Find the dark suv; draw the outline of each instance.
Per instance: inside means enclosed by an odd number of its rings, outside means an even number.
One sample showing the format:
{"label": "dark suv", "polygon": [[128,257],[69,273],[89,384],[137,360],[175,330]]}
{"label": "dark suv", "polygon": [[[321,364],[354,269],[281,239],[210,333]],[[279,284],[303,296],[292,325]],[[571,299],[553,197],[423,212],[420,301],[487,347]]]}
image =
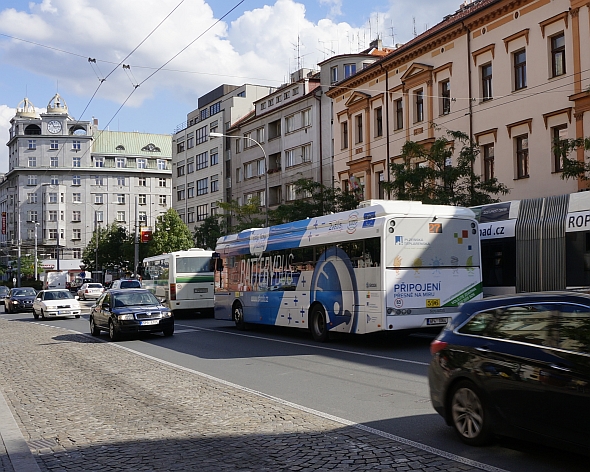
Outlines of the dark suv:
{"label": "dark suv", "polygon": [[460,308],[460,312],[431,345],[432,358],[429,370],[430,393],[433,406],[456,431],[462,441],[471,445],[482,445],[490,441],[494,434],[518,437],[588,453],[587,447],[590,443],[590,296],[573,292],[546,292],[489,298],[466,303]]}

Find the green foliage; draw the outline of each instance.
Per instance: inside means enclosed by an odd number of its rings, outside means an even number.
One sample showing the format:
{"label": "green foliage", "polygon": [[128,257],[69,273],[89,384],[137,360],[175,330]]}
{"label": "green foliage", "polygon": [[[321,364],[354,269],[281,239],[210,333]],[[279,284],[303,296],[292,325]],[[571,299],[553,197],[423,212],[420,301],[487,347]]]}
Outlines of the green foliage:
{"label": "green foliage", "polygon": [[193,238],[188,228],[181,219],[177,212],[173,209],[170,209],[162,215],[158,216],[152,241],[149,244],[148,254],[151,256],[176,251],[189,249],[194,247],[194,243]]}
{"label": "green foliage", "polygon": [[259,197],[254,197],[244,204],[240,206],[237,201],[223,202],[218,202],[218,206],[223,210],[226,217],[226,234],[237,233],[247,229],[264,227],[266,223],[263,210],[261,211],[261,203]]}
{"label": "green foliage", "polygon": [[279,205],[276,209],[271,211],[269,218],[271,224],[278,224],[326,215],[326,214],[349,210],[357,208],[360,197],[360,192],[346,192],[338,188],[327,187],[320,183],[309,179],[298,179],[294,184],[298,196],[302,197],[293,201]]}
{"label": "green foliage", "polygon": [[[495,178],[485,181],[474,170],[474,164],[480,152],[479,146],[464,133],[456,131],[448,131],[449,139],[443,136],[436,139],[429,147],[410,141],[406,142],[402,149],[403,163],[391,163],[392,181],[383,183],[385,190],[390,192],[391,197],[400,200],[412,200],[430,204],[458,205],[467,207],[497,202],[500,199],[493,197],[499,194],[507,194],[510,189]],[[462,144],[456,159],[456,165],[449,165],[454,154],[456,143]]]}
{"label": "green foliage", "polygon": [[217,239],[224,234],[220,218],[222,217],[215,215],[210,215],[199,225],[195,226],[194,234],[193,235],[196,247],[201,247],[201,248],[214,250],[216,245]]}
{"label": "green foliage", "polygon": [[[109,227],[99,227],[98,231],[94,231],[93,235],[88,245],[85,249],[82,256],[82,261],[86,266],[87,270],[100,270],[101,267],[111,270],[118,268],[132,269],[134,258],[134,235],[130,235],[125,228],[113,222]],[[96,261],[97,237],[98,239],[98,269],[96,266]]]}
{"label": "green foliage", "polygon": [[582,138],[561,140],[557,140],[554,143],[554,152],[559,154],[562,159],[563,169],[561,175],[561,179],[580,179],[584,181],[590,180],[590,162],[582,161],[578,161],[577,156],[570,157],[570,155],[579,149],[586,151],[590,151],[590,137]]}

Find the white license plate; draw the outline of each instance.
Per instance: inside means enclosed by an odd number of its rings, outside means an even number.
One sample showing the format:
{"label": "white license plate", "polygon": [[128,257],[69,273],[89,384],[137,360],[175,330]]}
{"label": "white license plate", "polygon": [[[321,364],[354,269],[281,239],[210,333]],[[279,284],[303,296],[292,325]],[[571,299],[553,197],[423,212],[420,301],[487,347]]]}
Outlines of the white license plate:
{"label": "white license plate", "polygon": [[68,311],[58,311],[58,315],[67,315],[71,313]]}
{"label": "white license plate", "polygon": [[148,320],[144,321],[141,321],[141,325],[155,325],[159,323],[159,320]]}
{"label": "white license plate", "polygon": [[442,325],[447,324],[448,320],[449,319],[445,317],[442,317],[438,318],[427,318],[427,325]]}

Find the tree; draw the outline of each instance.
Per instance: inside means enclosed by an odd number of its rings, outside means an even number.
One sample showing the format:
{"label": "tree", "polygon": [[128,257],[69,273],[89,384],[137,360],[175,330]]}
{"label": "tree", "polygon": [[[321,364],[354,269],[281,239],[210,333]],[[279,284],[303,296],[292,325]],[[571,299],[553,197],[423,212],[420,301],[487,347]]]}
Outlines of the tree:
{"label": "tree", "polygon": [[261,214],[261,203],[259,197],[254,197],[241,206],[237,201],[232,200],[228,202],[218,202],[219,207],[223,210],[226,217],[226,234],[237,233],[246,229],[265,226],[265,218]]}
{"label": "tree", "polygon": [[177,212],[173,209],[170,209],[162,215],[158,216],[155,227],[152,240],[149,244],[148,253],[150,256],[182,250],[187,250],[194,247],[194,243],[193,238],[188,228],[181,219]]}
{"label": "tree", "polygon": [[[101,267],[111,270],[118,269],[131,270],[133,266],[134,254],[134,235],[129,235],[125,227],[121,226],[113,222],[110,226],[96,229],[91,239],[82,256],[82,261],[89,271],[100,270]],[[98,251],[98,268],[97,265],[97,249]]]}
{"label": "tree", "polygon": [[[458,205],[468,207],[498,202],[496,195],[509,193],[508,187],[494,178],[483,180],[480,175],[474,172],[474,164],[480,152],[479,146],[464,133],[457,131],[447,131],[451,141],[444,136],[436,139],[430,147],[411,141],[406,142],[402,148],[403,163],[391,163],[392,181],[384,183],[384,188],[391,193],[391,197],[401,200],[412,200],[430,204]],[[455,166],[451,165],[456,143],[461,143]]]}
{"label": "tree", "polygon": [[214,250],[216,245],[217,239],[224,234],[220,219],[221,217],[217,215],[211,215],[206,217],[201,224],[195,226],[193,236],[197,248],[198,247]]}
{"label": "tree", "polygon": [[360,196],[360,192],[349,191],[343,191],[339,188],[327,187],[320,183],[309,179],[299,179],[293,183],[297,195],[301,197],[290,202],[279,205],[276,209],[270,212],[270,220],[272,224],[278,224],[321,216],[328,214],[357,208]]}
{"label": "tree", "polygon": [[560,155],[562,159],[563,171],[562,169],[561,178],[565,180],[573,178],[577,179],[578,178],[584,181],[590,180],[590,163],[583,160],[578,160],[577,156],[571,157],[568,156],[580,149],[586,151],[590,151],[590,137],[582,138],[561,140],[557,140],[554,143],[554,152]]}

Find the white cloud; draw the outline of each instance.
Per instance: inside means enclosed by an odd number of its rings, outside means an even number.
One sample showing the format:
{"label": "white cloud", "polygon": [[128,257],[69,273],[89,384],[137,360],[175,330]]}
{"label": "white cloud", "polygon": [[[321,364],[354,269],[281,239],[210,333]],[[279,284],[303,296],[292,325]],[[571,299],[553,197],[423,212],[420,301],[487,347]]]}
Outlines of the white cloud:
{"label": "white cloud", "polygon": [[[5,105],[0,105],[0,136],[5,137],[7,142],[8,140],[10,125],[10,121],[14,116],[17,109],[9,107]],[[8,171],[8,154],[4,152],[0,154],[0,173],[4,173]]]}

